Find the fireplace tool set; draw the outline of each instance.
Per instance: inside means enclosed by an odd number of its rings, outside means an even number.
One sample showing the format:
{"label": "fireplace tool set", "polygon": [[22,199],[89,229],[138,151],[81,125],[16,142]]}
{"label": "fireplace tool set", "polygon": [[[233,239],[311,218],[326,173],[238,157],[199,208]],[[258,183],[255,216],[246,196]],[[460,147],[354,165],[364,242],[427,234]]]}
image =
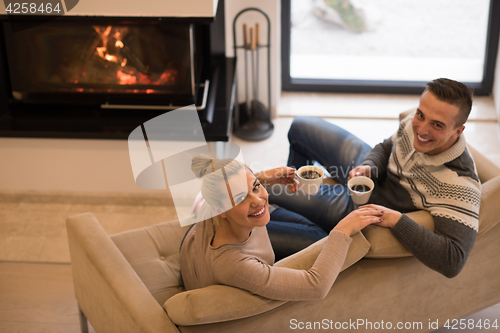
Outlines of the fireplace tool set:
{"label": "fireplace tool set", "polygon": [[[233,22],[233,41],[235,57],[239,59],[239,55],[243,54],[244,67],[245,93],[245,101],[238,104],[235,116],[235,125],[234,134],[239,138],[250,141],[259,141],[267,138],[273,133],[274,127],[271,121],[271,115],[270,108],[271,104],[270,77],[270,31],[271,29],[269,17],[261,10],[257,8],[246,8],[238,13]],[[267,21],[267,44],[262,44],[260,36],[260,26],[257,22],[255,26],[249,27],[245,23],[241,26],[243,34],[243,45],[237,45],[236,36],[236,22],[240,15],[250,11],[256,11],[263,15]],[[265,60],[265,65],[267,65],[267,95],[268,99],[267,108],[259,99],[259,88],[260,54],[262,49],[266,50],[267,56]],[[238,50],[243,50],[243,52],[238,53]]]}

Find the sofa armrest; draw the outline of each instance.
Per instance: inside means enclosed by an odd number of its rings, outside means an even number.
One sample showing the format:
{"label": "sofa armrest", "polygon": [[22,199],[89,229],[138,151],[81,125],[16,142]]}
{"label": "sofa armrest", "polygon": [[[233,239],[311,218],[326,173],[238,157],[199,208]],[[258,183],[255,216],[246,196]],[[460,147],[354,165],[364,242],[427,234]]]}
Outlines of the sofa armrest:
{"label": "sofa armrest", "polygon": [[399,116],[399,121],[401,121],[407,117],[407,116],[416,111],[416,108],[412,108],[410,109],[400,113]]}
{"label": "sofa armrest", "polygon": [[[413,256],[395,237],[389,229],[374,225],[370,225],[361,230],[371,246],[370,250],[365,257],[368,258],[393,258]],[[479,236],[487,232],[500,222],[500,206],[497,199],[500,198],[500,175],[482,184],[480,211],[479,214],[479,229],[478,234]],[[421,210],[406,214],[418,224],[423,226],[431,231],[434,231],[434,221],[429,212]]]}
{"label": "sofa armrest", "polygon": [[500,175],[500,167],[498,166],[482,154],[472,146],[468,145],[469,152],[470,152],[474,160],[476,167],[478,176],[481,182],[484,183]]}
{"label": "sofa armrest", "polygon": [[[389,228],[387,228],[375,225],[368,225],[361,231],[371,245],[370,250],[365,257],[368,258],[396,258],[413,256],[397,239],[392,233]],[[408,213],[405,214],[412,219],[418,224],[433,232],[434,230],[434,222],[433,218],[429,212],[422,210]]]}
{"label": "sofa armrest", "polygon": [[481,199],[479,215],[479,227],[478,236],[479,236],[485,233],[495,226],[500,220],[500,207],[499,203],[500,193],[500,176],[498,176],[486,182],[482,185],[481,194]]}
{"label": "sofa armrest", "polygon": [[168,316],[153,297],[93,215],[89,213],[69,217],[66,223],[67,227],[73,277],[76,298],[83,312],[98,332],[179,332]]}

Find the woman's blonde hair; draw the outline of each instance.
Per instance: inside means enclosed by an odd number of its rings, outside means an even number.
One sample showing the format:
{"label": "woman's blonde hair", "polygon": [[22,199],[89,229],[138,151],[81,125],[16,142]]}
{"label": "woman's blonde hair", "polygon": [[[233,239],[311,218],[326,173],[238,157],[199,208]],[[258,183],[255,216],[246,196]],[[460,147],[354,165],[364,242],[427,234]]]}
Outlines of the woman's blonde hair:
{"label": "woman's blonde hair", "polygon": [[[207,203],[220,209],[225,209],[223,199],[225,196],[221,195],[221,185],[223,186],[228,183],[226,179],[240,172],[245,167],[251,171],[245,164],[233,159],[216,159],[218,158],[211,159],[204,155],[195,156],[192,161],[191,169],[198,178],[202,178],[202,185],[201,192],[203,197]],[[220,170],[223,172],[216,172]]]}

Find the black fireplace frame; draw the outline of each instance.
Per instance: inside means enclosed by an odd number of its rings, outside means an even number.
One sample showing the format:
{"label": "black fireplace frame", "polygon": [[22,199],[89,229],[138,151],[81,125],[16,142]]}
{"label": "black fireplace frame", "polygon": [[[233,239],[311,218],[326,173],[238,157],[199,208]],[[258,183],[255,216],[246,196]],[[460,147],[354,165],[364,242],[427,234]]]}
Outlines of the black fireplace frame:
{"label": "black fireplace frame", "polygon": [[[2,24],[0,24],[0,137],[23,137],[105,139],[127,139],[132,130],[146,121],[168,111],[164,108],[155,106],[140,108],[115,105],[110,108],[104,107],[99,103],[91,102],[87,103],[62,101],[58,103],[21,103],[13,98],[10,83],[5,37]],[[206,96],[206,103],[198,111],[206,139],[210,141],[228,141],[231,135],[232,117],[235,102],[236,80],[236,59],[225,57],[224,0],[219,0],[216,16],[211,18],[190,17],[186,18],[144,17],[95,17],[61,16],[53,20],[63,22],[88,22],[107,25],[136,23],[167,24],[193,24],[201,27],[204,53],[206,57],[203,67],[200,82],[205,82],[204,78],[209,78],[210,84],[206,93],[198,93],[197,104],[202,104],[202,99]],[[16,17],[17,20],[34,20],[38,17]],[[189,102],[180,100],[180,107],[189,105]],[[12,17],[1,16],[0,20],[13,19]]]}

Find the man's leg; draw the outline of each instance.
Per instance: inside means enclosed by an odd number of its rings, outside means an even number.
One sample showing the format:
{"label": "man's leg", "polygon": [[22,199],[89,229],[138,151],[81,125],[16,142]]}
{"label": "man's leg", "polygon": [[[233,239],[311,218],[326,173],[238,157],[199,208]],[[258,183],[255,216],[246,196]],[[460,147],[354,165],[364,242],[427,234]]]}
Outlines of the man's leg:
{"label": "man's leg", "polygon": [[271,220],[266,226],[273,249],[275,253],[275,261],[279,260],[303,249],[328,235],[324,230],[304,217],[298,214],[283,208],[279,208],[271,213]]}
{"label": "man's leg", "polygon": [[349,171],[361,163],[371,149],[369,145],[354,135],[338,126],[319,118],[305,117],[296,117],[293,122],[289,131],[288,136],[290,147],[288,162],[288,166],[299,168],[304,165],[311,165],[315,160],[327,169],[333,177],[341,183],[346,184]]}
{"label": "man's leg", "polygon": [[371,149],[369,145],[350,133],[339,127],[329,123],[319,118],[297,117],[292,124],[288,134],[290,145],[289,166],[298,168],[304,165],[308,165],[316,161],[323,165],[340,184],[332,186],[328,185],[323,185],[318,193],[312,195],[304,194],[301,190],[291,195],[283,186],[277,185],[269,188],[270,202],[300,214],[322,227],[325,231],[329,231],[343,218],[355,208],[346,185],[349,171],[360,163]]}
{"label": "man's leg", "polygon": [[274,204],[300,214],[319,226],[327,232],[334,228],[340,220],[341,220],[355,208],[354,204],[349,194],[347,187],[343,185],[338,184],[336,185],[322,185],[317,193],[313,195],[303,193],[301,190],[291,194],[286,187],[282,185],[274,185],[268,188],[269,198],[270,203]]}

